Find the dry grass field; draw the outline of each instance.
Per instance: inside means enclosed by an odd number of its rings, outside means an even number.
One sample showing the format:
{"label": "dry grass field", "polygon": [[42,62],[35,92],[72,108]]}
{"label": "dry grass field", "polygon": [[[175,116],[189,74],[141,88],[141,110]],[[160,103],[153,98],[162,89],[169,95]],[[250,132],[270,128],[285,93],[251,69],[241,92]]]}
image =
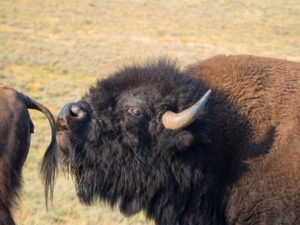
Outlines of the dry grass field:
{"label": "dry grass field", "polygon": [[[78,100],[97,79],[101,79],[124,65],[160,56],[167,56],[178,61],[179,65],[183,67],[202,59],[218,54],[252,54],[300,61],[300,0],[251,0],[247,1],[233,0],[120,0],[105,1],[95,0],[0,0],[0,82],[17,89],[32,97],[45,105],[56,115],[64,103]],[[31,148],[23,170],[24,184],[21,197],[14,216],[18,225],[118,225],[136,225],[153,224],[145,219],[143,213],[127,219],[119,213],[117,209],[111,209],[102,202],[90,207],[79,205],[71,179],[61,173],[56,182],[53,205],[46,212],[42,183],[39,173],[39,169],[44,152],[50,140],[50,128],[48,122],[41,113],[31,111],[31,116],[35,126],[35,132],[32,136]]]}

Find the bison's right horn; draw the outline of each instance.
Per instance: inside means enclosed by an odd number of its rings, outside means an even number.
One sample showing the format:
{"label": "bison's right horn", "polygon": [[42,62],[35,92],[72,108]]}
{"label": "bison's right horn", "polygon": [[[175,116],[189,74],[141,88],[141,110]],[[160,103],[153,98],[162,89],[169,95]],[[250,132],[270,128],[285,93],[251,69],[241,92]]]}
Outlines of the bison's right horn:
{"label": "bison's right horn", "polygon": [[173,130],[183,129],[184,128],[191,124],[200,114],[202,110],[206,104],[210,96],[212,90],[208,90],[196,103],[187,109],[179,113],[175,113],[170,111],[165,112],[162,117],[162,122],[165,128]]}

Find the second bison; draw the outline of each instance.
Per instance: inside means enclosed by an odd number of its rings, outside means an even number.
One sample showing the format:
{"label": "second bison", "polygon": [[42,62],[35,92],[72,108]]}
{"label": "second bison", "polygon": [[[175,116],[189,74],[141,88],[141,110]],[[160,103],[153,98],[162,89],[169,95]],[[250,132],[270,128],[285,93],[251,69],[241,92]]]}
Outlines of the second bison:
{"label": "second bison", "polygon": [[0,225],[15,225],[12,215],[12,209],[20,191],[22,168],[27,156],[30,145],[31,134],[35,130],[29,114],[28,109],[34,109],[43,112],[50,122],[52,130],[52,139],[47,151],[50,151],[55,147],[55,121],[50,111],[44,106],[32,99],[13,89],[0,84]]}
{"label": "second bison", "polygon": [[[186,72],[182,72],[172,63],[162,60],[141,66],[126,67],[108,78],[97,82],[79,102],[66,104],[57,118],[57,140],[60,152],[48,152],[43,165],[48,190],[52,183],[56,166],[55,159],[56,154],[63,156],[63,164],[74,176],[77,193],[82,203],[90,204],[99,199],[108,202],[113,206],[118,204],[121,211],[126,215],[131,215],[144,210],[148,218],[154,219],[157,225],[244,224],[299,224],[300,214],[300,64],[288,61],[250,56],[217,56],[189,67]],[[209,89],[213,90],[209,100],[210,93]]]}

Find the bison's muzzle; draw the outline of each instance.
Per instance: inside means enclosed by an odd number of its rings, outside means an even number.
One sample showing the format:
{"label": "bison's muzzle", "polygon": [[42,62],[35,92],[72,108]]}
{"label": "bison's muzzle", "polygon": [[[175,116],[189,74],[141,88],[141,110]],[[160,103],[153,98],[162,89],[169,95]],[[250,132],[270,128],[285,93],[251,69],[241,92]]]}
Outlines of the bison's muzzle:
{"label": "bison's muzzle", "polygon": [[75,103],[67,103],[62,109],[58,115],[57,118],[56,128],[57,132],[56,137],[57,143],[60,149],[64,154],[68,154],[68,148],[69,150],[71,144],[70,141],[69,132],[69,128],[70,124],[76,125],[78,123],[85,120],[87,113],[82,107]]}
{"label": "bison's muzzle", "polygon": [[64,130],[70,120],[81,120],[85,119],[86,115],[86,112],[82,107],[75,103],[67,103],[62,109],[58,115],[57,120],[57,124],[59,131],[61,125]]}

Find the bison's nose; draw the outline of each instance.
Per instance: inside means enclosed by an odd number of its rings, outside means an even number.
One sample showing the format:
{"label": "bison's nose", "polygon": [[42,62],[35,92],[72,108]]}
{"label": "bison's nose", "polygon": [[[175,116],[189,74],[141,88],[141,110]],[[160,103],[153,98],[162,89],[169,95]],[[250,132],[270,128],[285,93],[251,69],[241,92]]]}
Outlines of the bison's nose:
{"label": "bison's nose", "polygon": [[67,129],[67,124],[71,121],[80,121],[86,118],[86,112],[82,107],[75,103],[67,103],[62,109],[58,115],[57,120],[57,126],[58,130],[62,130]]}

